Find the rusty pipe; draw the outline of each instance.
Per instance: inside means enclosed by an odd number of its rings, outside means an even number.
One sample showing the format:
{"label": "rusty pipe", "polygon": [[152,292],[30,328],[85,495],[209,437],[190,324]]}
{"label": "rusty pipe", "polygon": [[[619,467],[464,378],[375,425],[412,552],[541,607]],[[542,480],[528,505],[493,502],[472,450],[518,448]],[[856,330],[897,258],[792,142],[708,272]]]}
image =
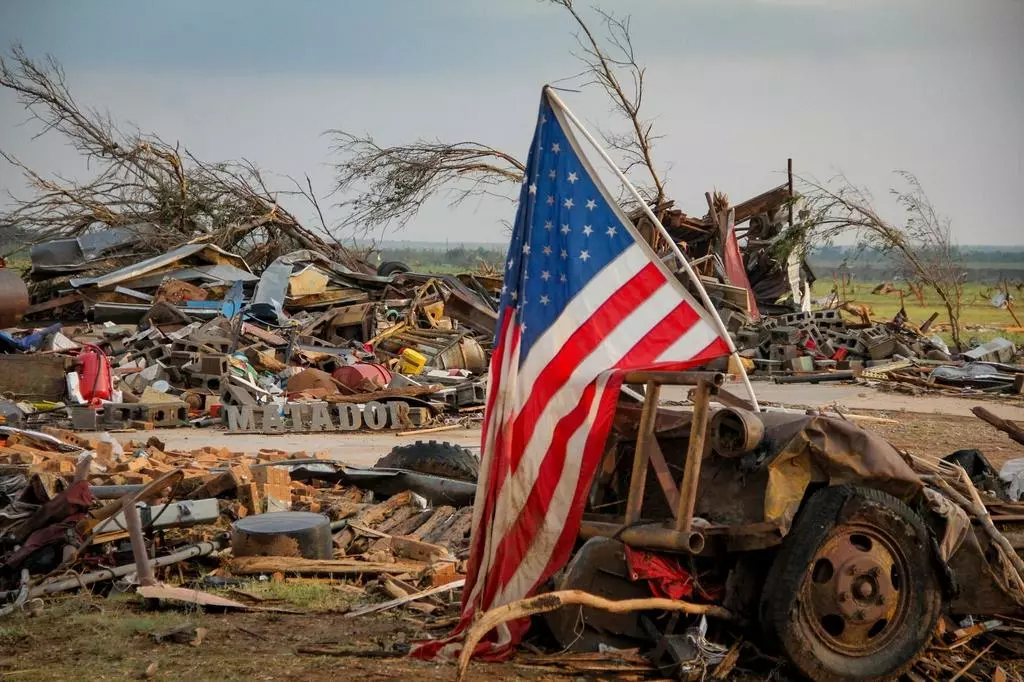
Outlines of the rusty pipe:
{"label": "rusty pipe", "polygon": [[614,523],[583,520],[579,534],[582,539],[597,537],[613,537],[630,546],[653,550],[664,550],[697,554],[703,552],[706,542],[704,534],[694,530],[684,533],[657,523],[636,525],[627,527]]}
{"label": "rusty pipe", "polygon": [[710,417],[708,428],[712,446],[716,453],[723,457],[730,458],[739,456],[752,451],[764,440],[765,426],[759,415],[745,409],[734,407],[725,407],[714,412]]}
{"label": "rusty pipe", "polygon": [[721,386],[724,382],[725,375],[720,372],[698,371],[632,371],[625,374],[624,384],[645,384],[649,383],[675,385],[696,385],[702,380],[707,381],[716,386]]}
{"label": "rusty pipe", "polygon": [[654,427],[657,414],[660,391],[660,385],[653,382],[647,382],[645,390],[644,405],[641,416],[633,462],[625,514],[625,524],[630,525],[638,521],[641,517],[641,511],[650,455],[651,441],[655,438]]}

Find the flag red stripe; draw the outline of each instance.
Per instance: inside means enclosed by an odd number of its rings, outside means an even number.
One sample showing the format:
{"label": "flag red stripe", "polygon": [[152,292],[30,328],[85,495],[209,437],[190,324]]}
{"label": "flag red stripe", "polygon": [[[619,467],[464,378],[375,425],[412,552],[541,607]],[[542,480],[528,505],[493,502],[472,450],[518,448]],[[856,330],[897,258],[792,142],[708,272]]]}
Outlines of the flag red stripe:
{"label": "flag red stripe", "polygon": [[[497,585],[492,585],[489,577],[484,603],[489,604],[492,596],[500,587],[504,587],[516,571],[537,535],[558,486],[565,462],[568,438],[581,426],[589,411],[595,390],[595,382],[590,382],[582,394],[576,407],[557,423],[551,445],[543,460],[534,485],[516,521],[503,538],[495,555],[495,566],[500,567]],[[615,367],[633,367],[650,362],[657,357],[701,318],[688,303],[682,302],[638,342],[616,363]],[[610,394],[617,399],[616,392]]]}
{"label": "flag red stripe", "polygon": [[541,372],[531,388],[529,397],[518,414],[512,429],[512,447],[513,455],[511,471],[516,471],[537,420],[553,395],[564,385],[578,365],[580,360],[588,356],[622,320],[624,316],[639,306],[665,282],[665,277],[655,263],[649,263],[610,296],[584,323],[580,325]]}
{"label": "flag red stripe", "polygon": [[[488,493],[484,496],[476,495],[477,504],[482,499],[484,508],[479,518],[480,527],[472,529],[470,553],[467,562],[467,581],[463,591],[464,608],[473,591],[476,580],[487,577],[478,575],[478,571],[486,545],[487,534],[486,530],[490,525],[500,485],[504,480],[508,465],[504,445],[507,428],[502,424],[494,424],[498,429],[495,435],[494,444],[488,453],[485,433],[481,443],[481,457],[489,456],[487,480],[479,481],[478,485],[484,485]],[[509,329],[509,320],[515,316],[510,314],[505,316],[504,327],[505,334],[504,339],[511,349],[515,350],[519,342],[519,329],[517,325]],[[488,398],[491,409],[505,377],[505,372],[496,378],[497,382]],[[516,358],[509,357],[509,363],[516,363]],[[493,415],[492,419],[501,419],[503,415]]]}
{"label": "flag red stripe", "polygon": [[[616,407],[622,374],[618,373],[616,377],[609,381],[596,419],[594,428],[589,436],[585,447],[584,462],[574,495],[573,504],[548,563],[543,572],[531,588],[531,593],[566,562],[577,539],[579,525],[584,511],[588,490],[596,469],[600,462],[600,458]],[[660,363],[658,368],[665,371],[682,371],[702,364],[729,351],[725,343],[721,338],[717,338],[689,362]]]}

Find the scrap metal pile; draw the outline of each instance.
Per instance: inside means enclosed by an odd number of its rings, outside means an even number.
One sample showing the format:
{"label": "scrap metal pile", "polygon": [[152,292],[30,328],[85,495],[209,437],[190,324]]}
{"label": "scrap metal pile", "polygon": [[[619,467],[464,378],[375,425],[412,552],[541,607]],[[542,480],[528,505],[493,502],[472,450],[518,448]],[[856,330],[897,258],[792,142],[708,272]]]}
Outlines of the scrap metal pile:
{"label": "scrap metal pile", "polygon": [[[25,307],[12,304],[7,322],[22,316],[21,328],[0,331],[0,392],[11,401],[4,403],[4,415],[11,424],[55,423],[85,430],[226,423],[235,430],[302,430],[407,429],[456,425],[481,411],[499,282],[485,273],[435,276],[411,273],[400,263],[384,263],[379,274],[352,269],[309,249],[278,256],[256,277],[242,258],[209,244],[187,244],[169,252],[92,276],[67,278],[57,296]],[[95,270],[110,244],[93,234],[34,247],[31,278],[88,266]],[[34,319],[47,321],[36,329],[24,324]],[[57,258],[67,249],[74,257]]]}

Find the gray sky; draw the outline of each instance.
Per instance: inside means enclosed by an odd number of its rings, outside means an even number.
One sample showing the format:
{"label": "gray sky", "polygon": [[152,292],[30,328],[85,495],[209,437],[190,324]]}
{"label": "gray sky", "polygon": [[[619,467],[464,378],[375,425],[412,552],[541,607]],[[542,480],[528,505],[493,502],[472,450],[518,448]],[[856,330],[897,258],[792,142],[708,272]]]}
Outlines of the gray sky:
{"label": "gray sky", "polygon": [[[703,192],[717,187],[737,202],[784,181],[785,158],[792,156],[798,173],[826,179],[839,171],[871,189],[883,210],[893,208],[886,196],[895,168],[916,172],[936,207],[952,219],[955,236],[963,244],[1024,244],[1018,205],[1024,177],[1024,0],[598,0],[604,9],[633,14],[633,38],[641,61],[648,67],[647,115],[655,119],[657,163],[668,169],[668,192],[687,213],[704,214]],[[332,180],[330,144],[320,133],[332,127],[371,133],[385,145],[420,138],[477,139],[525,158],[542,84],[575,74],[573,25],[566,11],[530,0],[381,0],[374,2],[343,0],[178,0],[174,2],[6,0],[0,5],[0,47],[20,40],[31,55],[53,54],[63,63],[78,99],[186,146],[208,161],[245,157],[278,174],[310,174],[318,191],[326,193]],[[504,241],[502,221],[514,217],[512,204],[490,199],[473,200],[452,211],[441,198],[391,238]],[[41,170],[77,174],[83,166],[58,137],[30,140],[34,131],[9,92],[0,92],[0,145]],[[563,97],[585,121],[608,125],[608,103],[592,92]],[[0,189],[21,190],[21,180],[9,166],[0,166]]]}

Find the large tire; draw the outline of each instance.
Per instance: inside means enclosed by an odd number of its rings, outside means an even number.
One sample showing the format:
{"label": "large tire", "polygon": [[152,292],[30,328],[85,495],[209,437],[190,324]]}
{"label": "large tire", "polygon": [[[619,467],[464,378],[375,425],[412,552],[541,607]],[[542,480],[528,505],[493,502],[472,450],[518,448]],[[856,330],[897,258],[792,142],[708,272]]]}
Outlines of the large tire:
{"label": "large tire", "polygon": [[800,671],[815,682],[893,680],[908,669],[929,640],[941,611],[941,592],[933,569],[928,531],[919,516],[899,500],[878,490],[846,485],[821,489],[813,494],[801,510],[772,565],[762,593],[761,621],[769,637],[784,651]]}
{"label": "large tire", "polygon": [[380,264],[377,269],[377,274],[380,276],[388,276],[393,274],[410,272],[409,266],[404,263],[397,261],[387,261]]}
{"label": "large tire", "polygon": [[476,482],[479,474],[479,460],[475,454],[463,447],[447,442],[432,441],[417,441],[412,444],[395,447],[389,454],[384,456],[375,464],[375,468],[391,468],[404,469],[426,474],[470,482]]}

